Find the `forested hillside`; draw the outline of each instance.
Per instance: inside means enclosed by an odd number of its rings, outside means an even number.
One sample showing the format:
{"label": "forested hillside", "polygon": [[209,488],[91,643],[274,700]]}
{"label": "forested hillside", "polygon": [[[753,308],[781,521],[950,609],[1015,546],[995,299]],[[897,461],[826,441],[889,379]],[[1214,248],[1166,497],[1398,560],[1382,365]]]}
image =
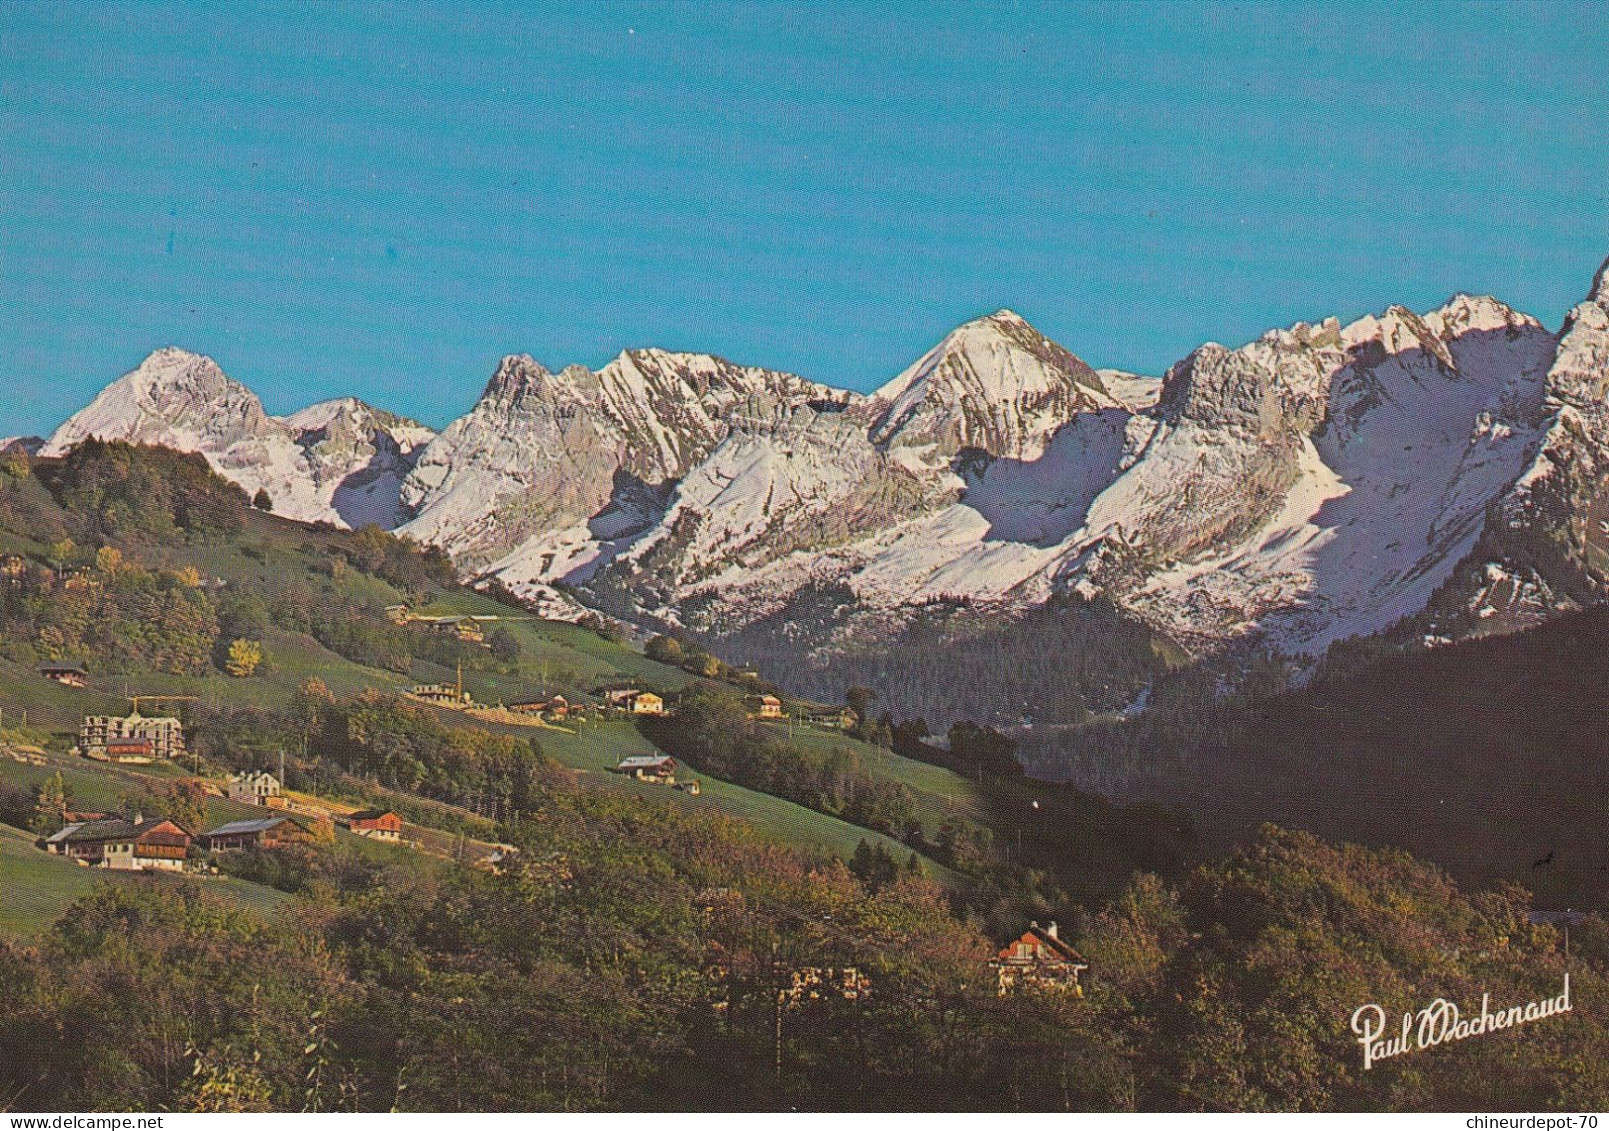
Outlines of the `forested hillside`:
{"label": "forested hillside", "polygon": [[1116,795],[1183,805],[1194,814],[1213,848],[1232,843],[1264,819],[1302,826],[1324,835],[1400,847],[1439,863],[1471,885],[1513,880],[1535,889],[1546,906],[1603,907],[1609,904],[1609,759],[1602,723],[1609,708],[1609,611],[1590,609],[1515,635],[1486,638],[1414,653],[1383,656],[1363,645],[1338,651],[1309,687],[1294,693],[1221,699],[1200,692],[1176,697],[1133,719],[1024,739],[1031,769]]}
{"label": "forested hillside", "polygon": [[[1609,1104],[1609,923],[1586,919],[1570,935],[1527,924],[1521,890],[1464,896],[1437,871],[1399,854],[1331,847],[1306,836],[1265,828],[1250,846],[1176,886],[1143,877],[1109,906],[1066,928],[1091,963],[1085,995],[995,994],[983,966],[991,947],[924,882],[907,877],[871,893],[840,865],[816,866],[729,823],[575,789],[546,774],[530,817],[507,830],[529,864],[499,876],[459,869],[436,874],[381,864],[320,870],[293,919],[272,928],[219,907],[200,890],[153,883],[102,891],[73,906],[37,948],[0,944],[0,1097],[26,1110],[1009,1110],[1377,1110],[1592,1111]],[[1574,1010],[1518,1029],[1409,1053],[1365,1071],[1348,1019],[1364,1003],[1412,1011],[1443,995],[1472,1010],[1489,993],[1493,1009],[1559,995],[1568,971]]]}

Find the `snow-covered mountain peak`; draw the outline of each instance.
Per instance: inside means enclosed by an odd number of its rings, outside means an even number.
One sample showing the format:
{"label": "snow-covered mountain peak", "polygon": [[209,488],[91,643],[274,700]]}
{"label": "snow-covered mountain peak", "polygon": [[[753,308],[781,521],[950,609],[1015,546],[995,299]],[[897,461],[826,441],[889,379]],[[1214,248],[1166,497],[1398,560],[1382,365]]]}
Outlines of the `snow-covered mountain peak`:
{"label": "snow-covered mountain peak", "polygon": [[338,445],[383,444],[388,440],[402,454],[407,454],[429,442],[436,434],[433,429],[407,418],[374,407],[355,397],[344,397],[318,403],[279,419],[305,448],[321,444],[333,447]]}
{"label": "snow-covered mountain peak", "polygon": [[59,456],[88,437],[171,446],[180,450],[203,450],[274,432],[282,427],[266,415],[258,398],[248,388],[226,376],[213,359],[175,347],[164,347],[153,352],[135,369],[108,386],[86,407],[59,427],[41,451],[44,456]]}
{"label": "snow-covered mountain peak", "polygon": [[1051,436],[1080,412],[1120,407],[1091,367],[1008,309],[959,326],[907,370],[873,394],[871,403],[881,409],[872,427],[871,440],[886,449],[901,448],[921,453],[921,462],[939,467],[964,448],[977,448],[993,456],[1034,459],[1042,455]]}
{"label": "snow-covered mountain peak", "polygon": [[212,358],[175,346],[164,346],[152,351],[137,368],[124,378],[131,386],[147,389],[197,382],[220,382],[228,380],[219,366]]}
{"label": "snow-covered mountain peak", "polygon": [[1539,321],[1490,296],[1475,296],[1460,292],[1452,297],[1441,307],[1426,314],[1423,321],[1433,332],[1444,338],[1453,338],[1469,332],[1506,332],[1518,330],[1539,330],[1543,327]]}

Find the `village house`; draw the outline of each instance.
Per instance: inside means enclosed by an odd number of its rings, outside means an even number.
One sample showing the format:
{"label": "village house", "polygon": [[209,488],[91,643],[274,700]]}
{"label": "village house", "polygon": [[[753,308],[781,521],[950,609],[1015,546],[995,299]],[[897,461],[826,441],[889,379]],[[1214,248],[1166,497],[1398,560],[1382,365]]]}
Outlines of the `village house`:
{"label": "village house", "polygon": [[40,665],[38,672],[46,678],[63,685],[76,688],[87,688],[89,684],[89,673],[87,667],[80,661],[58,661]]}
{"label": "village house", "polygon": [[61,579],[61,587],[67,591],[99,591],[103,585],[102,578],[87,566],[71,567],[63,573]]}
{"label": "village house", "polygon": [[67,857],[85,865],[125,871],[183,871],[192,836],[174,821],[164,819],[150,820],[136,817],[132,820],[108,819],[70,823],[44,841],[46,851]]}
{"label": "village house", "polygon": [[311,829],[295,818],[281,814],[273,816],[232,821],[202,834],[200,840],[209,851],[222,852],[253,848],[271,849],[290,844],[305,843],[312,839]]}
{"label": "village house", "polygon": [[384,612],[388,620],[395,624],[400,625],[406,624],[410,618],[410,607],[406,604],[393,604],[385,607]]}
{"label": "village house", "polygon": [[804,720],[809,724],[825,728],[846,730],[851,728],[858,722],[855,714],[847,708],[841,708],[832,710],[811,712],[804,715]]}
{"label": "village house", "polygon": [[782,701],[776,696],[769,693],[755,696],[751,696],[748,700],[749,711],[752,718],[764,720],[779,720],[785,718]]}
{"label": "village house", "polygon": [[86,716],[80,730],[78,749],[82,755],[100,760],[119,760],[111,755],[111,747],[120,744],[120,740],[149,740],[149,749],[143,756],[146,761],[177,758],[185,753],[182,723],[175,717],[145,717],[136,713],[126,717],[112,716]]}
{"label": "village house", "polygon": [[471,643],[483,643],[485,638],[481,626],[472,616],[451,616],[440,618],[431,623],[435,631],[454,636],[458,640]]}
{"label": "village house", "polygon": [[365,809],[337,818],[337,822],[355,834],[373,839],[396,842],[400,840],[403,826],[402,819],[394,812],[376,809]]}
{"label": "village house", "polygon": [[570,707],[564,696],[556,695],[548,699],[522,703],[511,704],[508,709],[513,712],[527,715],[546,716],[556,719],[563,719],[568,715]]}
{"label": "village house", "polygon": [[436,684],[423,684],[412,687],[410,694],[414,697],[436,705],[454,707],[464,707],[470,705],[473,701],[469,693],[456,686]]}
{"label": "village house", "polygon": [[617,765],[615,772],[627,775],[637,780],[657,784],[675,785],[675,772],[678,767],[674,759],[665,755],[641,755],[626,758]]}
{"label": "village house", "polygon": [[272,800],[281,797],[281,783],[268,771],[243,771],[232,775],[228,778],[227,795],[230,800],[254,805],[267,806],[274,805]]}
{"label": "village house", "polygon": [[634,696],[629,702],[629,708],[632,713],[638,715],[664,715],[664,702],[663,698],[652,692],[645,691]]}
{"label": "village house", "polygon": [[1082,997],[1079,974],[1088,967],[1087,961],[1071,946],[1059,938],[1057,923],[1053,922],[1044,927],[1033,921],[1020,937],[1001,949],[989,964],[996,977],[997,993],[1002,996],[1021,990],[1068,993]]}
{"label": "village house", "polygon": [[664,715],[664,701],[662,697],[654,693],[634,688],[608,690],[604,692],[605,702],[611,707],[642,715]]}

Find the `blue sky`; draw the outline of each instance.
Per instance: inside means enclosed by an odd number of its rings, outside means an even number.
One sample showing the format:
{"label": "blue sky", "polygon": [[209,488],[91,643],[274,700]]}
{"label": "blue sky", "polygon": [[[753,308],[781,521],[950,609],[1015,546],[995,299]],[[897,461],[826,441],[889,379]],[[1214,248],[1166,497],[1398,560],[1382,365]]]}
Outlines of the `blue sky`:
{"label": "blue sky", "polygon": [[504,353],[596,366],[631,345],[705,351],[863,389],[890,378],[957,323],[1008,305],[1092,363],[1158,372],[1205,339],[1236,343],[1299,318],[1358,315],[1397,302],[1426,309],[1458,289],[1494,293],[1556,326],[1609,251],[1608,22],[1600,6],[922,5],[34,5],[0,5],[0,389],[0,433],[47,430],[155,347],[171,343],[211,354],[279,411],[351,393],[439,425],[467,409]]}

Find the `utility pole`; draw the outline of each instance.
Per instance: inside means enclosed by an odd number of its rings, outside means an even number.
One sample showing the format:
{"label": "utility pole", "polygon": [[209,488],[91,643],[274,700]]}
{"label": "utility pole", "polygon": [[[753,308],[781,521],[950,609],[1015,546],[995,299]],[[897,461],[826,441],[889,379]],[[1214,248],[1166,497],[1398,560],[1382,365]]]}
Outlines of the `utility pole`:
{"label": "utility pole", "polygon": [[774,1074],[776,1086],[780,1095],[782,1084],[783,1014],[784,991],[781,982],[781,968],[777,958],[778,940],[772,939],[772,964],[775,987],[774,1044]]}

